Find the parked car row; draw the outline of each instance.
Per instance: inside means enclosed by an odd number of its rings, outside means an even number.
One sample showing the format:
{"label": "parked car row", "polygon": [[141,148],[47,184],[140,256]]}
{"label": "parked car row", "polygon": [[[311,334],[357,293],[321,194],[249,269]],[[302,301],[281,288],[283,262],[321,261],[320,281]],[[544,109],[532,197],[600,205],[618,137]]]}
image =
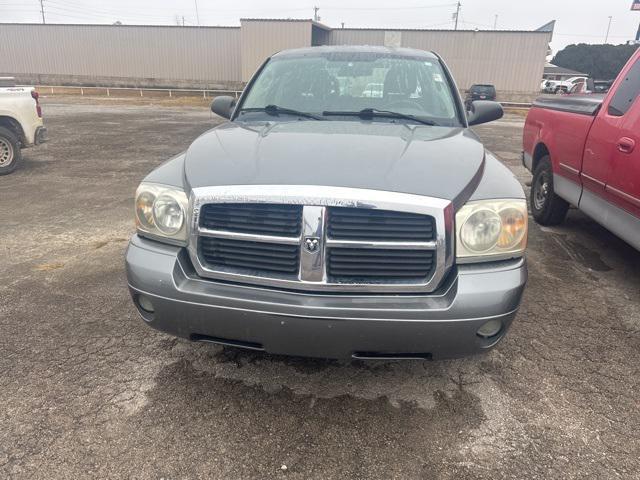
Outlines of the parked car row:
{"label": "parked car row", "polygon": [[580,76],[575,76],[577,77],[572,77],[565,80],[543,80],[541,86],[541,90],[545,93],[558,94],[565,93],[569,93],[573,89],[575,85],[581,82],[583,83],[586,82],[588,77]]}
{"label": "parked car row", "polygon": [[612,80],[594,80],[587,77],[573,77],[563,81],[547,80],[543,80],[541,87],[541,91],[545,93],[556,94],[569,94],[592,93],[607,93],[609,90],[613,82]]}

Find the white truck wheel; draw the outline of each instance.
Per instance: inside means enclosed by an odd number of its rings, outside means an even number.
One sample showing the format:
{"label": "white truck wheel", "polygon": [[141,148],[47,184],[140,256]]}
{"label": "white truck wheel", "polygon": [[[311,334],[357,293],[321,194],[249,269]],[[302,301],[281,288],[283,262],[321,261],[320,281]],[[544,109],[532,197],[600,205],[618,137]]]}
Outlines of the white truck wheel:
{"label": "white truck wheel", "polygon": [[0,126],[0,175],[10,174],[16,168],[21,157],[20,145],[17,136],[10,130]]}

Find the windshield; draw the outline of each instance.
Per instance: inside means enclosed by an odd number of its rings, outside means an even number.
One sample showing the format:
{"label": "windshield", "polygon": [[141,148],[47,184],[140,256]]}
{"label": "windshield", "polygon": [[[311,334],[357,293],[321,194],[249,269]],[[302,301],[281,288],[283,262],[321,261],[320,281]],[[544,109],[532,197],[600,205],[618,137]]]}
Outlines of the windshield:
{"label": "windshield", "polygon": [[[356,112],[366,109],[385,110],[433,121],[439,125],[454,126],[459,125],[454,99],[445,74],[438,59],[403,57],[379,53],[355,53],[349,52],[294,56],[276,57],[270,60],[257,77],[244,99],[240,109],[258,109],[273,105],[283,108],[321,115],[324,111],[339,112]],[[405,119],[376,118],[376,121],[412,121]],[[352,119],[357,121],[356,117],[344,116],[339,119]]]}

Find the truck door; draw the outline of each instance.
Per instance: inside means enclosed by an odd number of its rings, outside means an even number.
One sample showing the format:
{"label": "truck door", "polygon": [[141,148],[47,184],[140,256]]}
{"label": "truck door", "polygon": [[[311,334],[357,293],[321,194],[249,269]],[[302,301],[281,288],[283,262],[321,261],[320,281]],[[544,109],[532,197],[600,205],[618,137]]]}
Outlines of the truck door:
{"label": "truck door", "polygon": [[635,216],[640,217],[640,71],[640,57],[627,72],[623,81],[619,83],[607,109],[608,114],[618,118],[618,129],[612,133],[610,140],[614,145],[610,160],[610,166],[606,181],[606,192],[609,200]]}

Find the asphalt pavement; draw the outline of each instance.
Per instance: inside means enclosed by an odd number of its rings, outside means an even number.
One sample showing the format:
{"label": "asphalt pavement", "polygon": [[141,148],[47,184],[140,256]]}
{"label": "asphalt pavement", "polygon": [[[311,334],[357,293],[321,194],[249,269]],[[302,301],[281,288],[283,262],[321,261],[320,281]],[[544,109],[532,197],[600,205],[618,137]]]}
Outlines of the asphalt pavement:
{"label": "asphalt pavement", "polygon": [[[530,280],[519,316],[504,341],[489,354],[460,360],[433,362],[347,362],[274,356],[178,340],[148,328],[138,317],[127,293],[123,255],[133,229],[132,199],[136,186],[148,171],[187,147],[193,139],[217,122],[205,108],[124,104],[51,98],[43,101],[51,143],[24,152],[24,164],[13,174],[0,179],[0,478],[51,478],[390,479],[640,478],[640,254],[574,209],[564,225],[550,229],[531,223],[529,252]],[[531,178],[519,163],[523,116],[512,115],[475,130],[524,184]]]}

